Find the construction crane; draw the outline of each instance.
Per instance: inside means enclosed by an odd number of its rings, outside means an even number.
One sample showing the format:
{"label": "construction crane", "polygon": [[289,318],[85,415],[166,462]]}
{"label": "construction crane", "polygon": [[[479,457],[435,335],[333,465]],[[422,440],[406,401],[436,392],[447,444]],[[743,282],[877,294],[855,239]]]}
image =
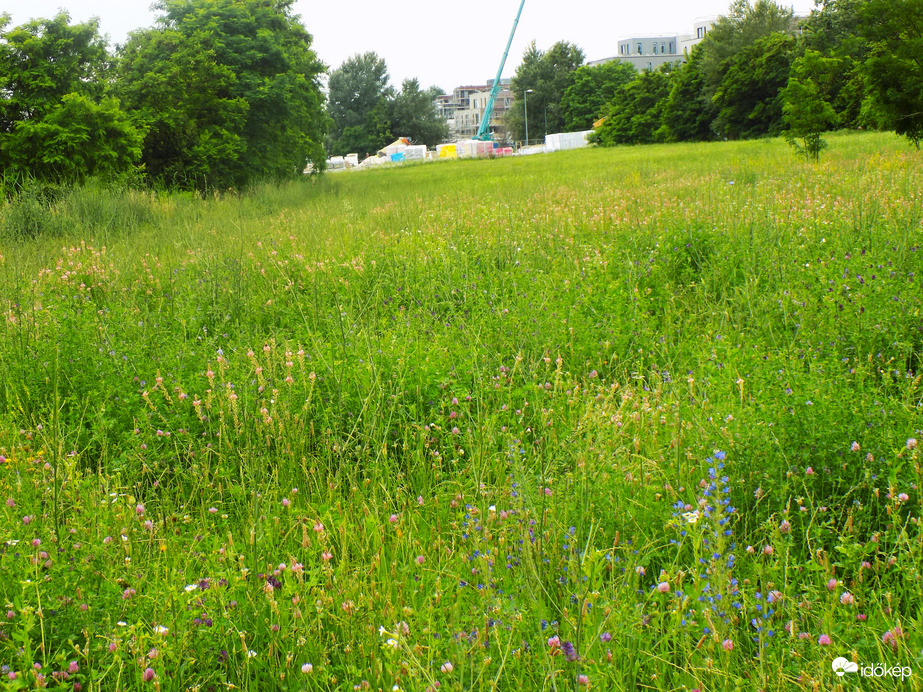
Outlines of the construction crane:
{"label": "construction crane", "polygon": [[501,87],[501,76],[523,8],[526,0],[521,0],[520,5],[501,60],[478,131],[474,138],[476,140],[489,141],[493,138],[489,129],[489,125],[495,101]]}

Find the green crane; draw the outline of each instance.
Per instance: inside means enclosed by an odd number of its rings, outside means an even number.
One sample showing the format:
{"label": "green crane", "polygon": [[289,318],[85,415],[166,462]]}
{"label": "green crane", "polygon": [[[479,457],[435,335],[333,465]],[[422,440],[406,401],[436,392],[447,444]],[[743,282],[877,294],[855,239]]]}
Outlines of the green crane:
{"label": "green crane", "polygon": [[477,133],[474,138],[476,140],[489,141],[493,138],[489,129],[489,125],[496,97],[500,90],[501,74],[503,70],[518,23],[520,17],[524,6],[525,0],[521,0],[519,8],[504,52],[493,84],[484,114]]}

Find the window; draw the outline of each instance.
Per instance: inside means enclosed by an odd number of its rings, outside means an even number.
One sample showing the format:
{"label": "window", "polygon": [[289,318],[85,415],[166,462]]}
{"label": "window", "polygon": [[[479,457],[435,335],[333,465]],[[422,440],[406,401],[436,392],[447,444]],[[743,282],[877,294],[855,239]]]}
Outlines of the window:
{"label": "window", "polygon": [[653,52],[656,56],[657,52],[657,47],[656,42],[653,46]]}
{"label": "window", "polygon": [[637,54],[640,55],[642,54],[642,44],[640,41],[637,45]]}
{"label": "window", "polygon": [[670,54],[675,53],[674,49],[674,45],[673,42],[670,42],[669,46],[670,50]]}
{"label": "window", "polygon": [[[661,45],[661,53],[666,53],[665,45],[663,42]],[[672,51],[672,43],[671,45],[671,53]]]}

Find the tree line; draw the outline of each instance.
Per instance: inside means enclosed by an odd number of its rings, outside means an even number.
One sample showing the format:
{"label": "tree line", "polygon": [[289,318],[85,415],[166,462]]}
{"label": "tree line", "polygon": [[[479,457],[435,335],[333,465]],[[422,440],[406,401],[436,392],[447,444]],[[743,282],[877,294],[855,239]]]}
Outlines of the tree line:
{"label": "tree line", "polygon": [[802,19],[770,0],[736,0],[681,63],[637,73],[628,63],[614,61],[594,66],[583,65],[583,51],[563,41],[544,52],[530,45],[511,83],[515,98],[506,119],[514,138],[523,139],[526,104],[532,134],[585,130],[602,120],[594,136],[601,145],[734,139],[784,135],[800,152],[815,160],[823,145],[822,132],[840,128],[892,129],[918,146],[923,135],[923,0],[820,0],[809,17]]}
{"label": "tree line", "polygon": [[[0,169],[6,190],[26,179],[78,184],[91,176],[106,179],[128,177],[167,187],[198,190],[238,188],[254,181],[299,177],[308,164],[321,171],[328,154],[372,154],[399,135],[433,147],[449,133],[433,104],[439,88],[422,89],[417,79],[404,80],[399,92],[390,86],[386,63],[374,53],[358,54],[330,73],[326,93],[321,79],[328,72],[311,47],[312,37],[292,10],[293,0],[158,0],[155,26],[135,31],[112,53],[94,21],[72,25],[66,13],[11,28],[9,15],[0,15]],[[514,139],[524,139],[526,95],[532,136],[595,128],[601,145],[747,138],[783,134],[806,156],[816,158],[827,129],[864,127],[895,130],[919,146],[923,133],[923,0],[819,0],[816,10],[804,21],[770,0],[736,0],[682,63],[640,73],[618,61],[588,67],[578,46],[561,41],[545,52],[530,44],[512,81],[513,100],[506,122]]]}
{"label": "tree line", "polygon": [[406,80],[400,93],[387,88],[387,72],[382,60],[375,67],[384,92],[371,95],[379,109],[369,121],[356,122],[343,89],[353,88],[348,79],[350,62],[367,63],[369,56],[359,56],[331,74],[329,103],[321,80],[327,69],[311,48],[312,37],[292,11],[293,0],[159,0],[155,26],[135,31],[112,53],[99,31],[98,20],[73,24],[66,13],[12,27],[9,15],[0,15],[0,165],[3,187],[10,192],[33,180],[56,184],[78,184],[93,176],[108,180],[128,177],[169,188],[204,190],[238,188],[258,180],[293,178],[302,174],[308,164],[323,171],[328,149],[374,152],[394,133],[433,144],[446,135],[445,123],[436,118],[433,90],[422,91],[416,80]]}

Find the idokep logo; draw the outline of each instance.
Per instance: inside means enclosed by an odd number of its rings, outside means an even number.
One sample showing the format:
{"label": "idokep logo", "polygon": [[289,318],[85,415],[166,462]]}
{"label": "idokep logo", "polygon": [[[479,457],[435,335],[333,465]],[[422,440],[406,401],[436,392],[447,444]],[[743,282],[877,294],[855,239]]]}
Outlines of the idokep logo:
{"label": "idokep logo", "polygon": [[912,675],[912,669],[909,667],[894,666],[890,667],[880,663],[873,666],[862,666],[843,657],[837,657],[832,663],[832,668],[834,672],[838,677],[842,677],[847,673],[857,673],[862,677],[874,678],[881,677],[892,677],[901,679],[902,681]]}
{"label": "idokep logo", "polygon": [[843,657],[838,657],[832,662],[832,667],[837,676],[842,677],[848,672],[853,673],[858,672],[859,668],[858,664]]}

